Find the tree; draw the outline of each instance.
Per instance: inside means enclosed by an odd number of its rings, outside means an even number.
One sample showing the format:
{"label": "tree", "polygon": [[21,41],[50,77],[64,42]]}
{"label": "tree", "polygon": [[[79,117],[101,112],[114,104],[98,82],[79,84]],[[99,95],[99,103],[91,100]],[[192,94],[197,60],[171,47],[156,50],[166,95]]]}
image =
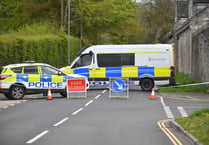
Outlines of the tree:
{"label": "tree", "polygon": [[158,43],[162,40],[161,39],[162,35],[163,35],[171,30],[172,30],[174,22],[174,17],[175,7],[174,0],[146,0],[141,6],[141,12],[142,22],[146,31],[148,35],[154,35],[154,41]]}
{"label": "tree", "polygon": [[92,0],[78,0],[76,1],[72,1],[71,16],[72,19],[71,24],[72,34],[76,36],[80,35],[80,39],[84,37],[89,39],[92,44],[96,44],[101,40],[99,40],[104,33],[109,33],[109,35],[112,30],[116,30],[120,31],[121,26],[129,20],[133,19],[136,13],[136,4],[130,0],[98,0],[100,1]]}
{"label": "tree", "polygon": [[24,4],[22,8],[22,13],[23,21],[26,23],[31,23],[43,21],[50,21],[54,23],[60,24],[61,17],[60,12],[61,14],[60,8],[61,10],[61,0],[44,0],[46,1],[40,0],[24,0]]}
{"label": "tree", "polygon": [[5,31],[11,29],[16,29],[20,26],[22,21],[21,14],[21,8],[23,4],[23,0],[1,0],[0,3],[0,31]]}

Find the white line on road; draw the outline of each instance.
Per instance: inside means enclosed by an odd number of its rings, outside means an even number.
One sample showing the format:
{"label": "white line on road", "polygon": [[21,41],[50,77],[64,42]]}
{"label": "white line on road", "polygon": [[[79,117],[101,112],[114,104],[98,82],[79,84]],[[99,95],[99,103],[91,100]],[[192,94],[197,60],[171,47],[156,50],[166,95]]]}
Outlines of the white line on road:
{"label": "white line on road", "polygon": [[182,106],[177,106],[177,108],[179,111],[182,117],[187,117],[188,115]]}
{"label": "white line on road", "polygon": [[90,105],[93,101],[94,100],[91,100],[84,105],[86,106]]}
{"label": "white line on road", "polygon": [[174,118],[174,116],[170,109],[170,107],[165,105],[163,97],[160,97],[161,103],[163,107],[168,118]]}
{"label": "white line on road", "polygon": [[165,106],[164,109],[168,118],[174,118],[174,116],[172,112],[171,111],[169,106]]}
{"label": "white line on road", "polygon": [[104,94],[107,90],[104,90],[102,93]]}
{"label": "white line on road", "polygon": [[45,135],[50,131],[48,130],[46,130],[41,133],[37,135],[37,136],[26,142],[27,144],[31,144]]}
{"label": "white line on road", "polygon": [[72,113],[72,115],[75,115],[84,109],[82,108],[79,109]]}
{"label": "white line on road", "polygon": [[66,118],[65,118],[53,125],[54,126],[56,127],[63,123],[69,119],[67,116]]}
{"label": "white line on road", "polygon": [[99,94],[94,98],[97,99],[102,95]]}
{"label": "white line on road", "polygon": [[160,96],[161,103],[164,107],[165,106],[164,99],[161,97]]}

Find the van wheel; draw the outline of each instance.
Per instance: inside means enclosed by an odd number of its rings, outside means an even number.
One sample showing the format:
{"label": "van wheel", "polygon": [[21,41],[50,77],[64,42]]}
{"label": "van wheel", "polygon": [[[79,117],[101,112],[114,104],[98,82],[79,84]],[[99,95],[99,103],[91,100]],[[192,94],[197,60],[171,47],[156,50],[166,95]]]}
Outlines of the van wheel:
{"label": "van wheel", "polygon": [[152,90],[152,89],[154,86],[154,81],[152,79],[148,78],[145,78],[140,81],[141,89],[144,91],[148,91]]}
{"label": "van wheel", "polygon": [[8,94],[10,99],[17,100],[19,100],[23,98],[25,94],[25,89],[23,87],[19,86],[12,86]]}

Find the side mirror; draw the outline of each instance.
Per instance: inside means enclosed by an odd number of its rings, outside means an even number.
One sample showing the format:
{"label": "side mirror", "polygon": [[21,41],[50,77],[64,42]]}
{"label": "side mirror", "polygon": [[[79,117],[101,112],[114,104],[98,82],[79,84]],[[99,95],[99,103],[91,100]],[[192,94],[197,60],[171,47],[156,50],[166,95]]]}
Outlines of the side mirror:
{"label": "side mirror", "polygon": [[58,75],[62,75],[64,74],[60,71],[59,70]]}
{"label": "side mirror", "polygon": [[89,55],[91,55],[92,57],[93,53],[92,50],[91,52],[90,50]]}

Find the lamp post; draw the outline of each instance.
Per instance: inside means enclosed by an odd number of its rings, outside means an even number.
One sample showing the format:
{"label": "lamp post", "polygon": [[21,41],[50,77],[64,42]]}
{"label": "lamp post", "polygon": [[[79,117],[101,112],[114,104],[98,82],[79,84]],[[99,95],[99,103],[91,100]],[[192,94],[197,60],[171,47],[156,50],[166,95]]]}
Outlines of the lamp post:
{"label": "lamp post", "polygon": [[68,0],[68,65],[70,65],[70,0]]}

